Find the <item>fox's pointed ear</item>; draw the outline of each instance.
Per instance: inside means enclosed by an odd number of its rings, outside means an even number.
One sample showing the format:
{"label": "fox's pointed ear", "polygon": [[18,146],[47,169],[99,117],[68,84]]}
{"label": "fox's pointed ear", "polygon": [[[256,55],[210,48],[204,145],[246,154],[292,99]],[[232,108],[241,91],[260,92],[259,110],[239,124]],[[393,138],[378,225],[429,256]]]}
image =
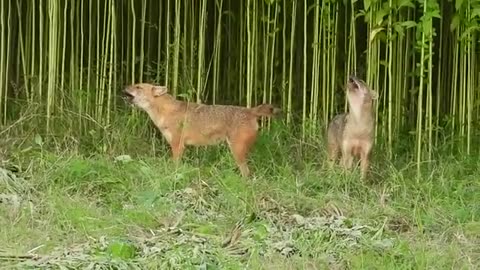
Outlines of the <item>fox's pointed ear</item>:
{"label": "fox's pointed ear", "polygon": [[157,97],[163,95],[167,93],[168,89],[166,86],[153,86],[152,90],[153,94],[153,96]]}

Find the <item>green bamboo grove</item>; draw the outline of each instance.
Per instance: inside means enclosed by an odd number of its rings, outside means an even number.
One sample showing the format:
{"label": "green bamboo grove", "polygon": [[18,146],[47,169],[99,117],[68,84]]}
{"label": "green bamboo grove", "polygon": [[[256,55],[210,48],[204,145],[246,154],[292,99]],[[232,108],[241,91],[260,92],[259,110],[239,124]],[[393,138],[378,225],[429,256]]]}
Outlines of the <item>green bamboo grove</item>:
{"label": "green bamboo grove", "polygon": [[478,152],[480,109],[480,0],[365,0],[361,1],[319,0],[292,1],[287,0],[49,0],[0,0],[0,121],[3,127],[13,123],[33,105],[40,108],[36,117],[48,135],[64,111],[76,114],[78,118],[72,125],[81,134],[88,125],[107,125],[115,119],[117,110],[122,108],[129,113],[118,97],[126,84],[147,81],[167,85],[172,93],[195,102],[235,104],[252,106],[266,101],[283,107],[286,125],[299,127],[303,138],[324,132],[326,123],[333,115],[346,109],[345,104],[344,86],[349,74],[355,74],[365,80],[380,95],[375,104],[377,121],[376,138],[390,156],[403,140],[413,144],[411,156],[418,164],[432,157],[434,150],[445,145],[452,145],[451,150],[469,154]]}

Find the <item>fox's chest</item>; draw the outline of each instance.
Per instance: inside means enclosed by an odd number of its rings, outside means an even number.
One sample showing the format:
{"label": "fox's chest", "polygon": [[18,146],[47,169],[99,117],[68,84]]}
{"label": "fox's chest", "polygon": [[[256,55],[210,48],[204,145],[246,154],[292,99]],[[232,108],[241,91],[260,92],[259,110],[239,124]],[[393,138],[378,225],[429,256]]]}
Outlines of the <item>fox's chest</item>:
{"label": "fox's chest", "polygon": [[363,140],[363,139],[368,140],[370,140],[373,136],[374,130],[374,126],[373,121],[367,121],[369,120],[361,121],[355,121],[355,120],[348,117],[345,124],[344,131],[344,138],[358,139]]}
{"label": "fox's chest", "polygon": [[170,143],[172,139],[172,128],[171,124],[169,124],[165,116],[161,116],[163,117],[159,117],[155,120],[155,124],[158,128],[167,141]]}
{"label": "fox's chest", "polygon": [[369,127],[350,127],[346,126],[344,130],[344,134],[343,136],[344,138],[353,139],[365,140],[369,140],[372,138],[373,134],[373,129]]}

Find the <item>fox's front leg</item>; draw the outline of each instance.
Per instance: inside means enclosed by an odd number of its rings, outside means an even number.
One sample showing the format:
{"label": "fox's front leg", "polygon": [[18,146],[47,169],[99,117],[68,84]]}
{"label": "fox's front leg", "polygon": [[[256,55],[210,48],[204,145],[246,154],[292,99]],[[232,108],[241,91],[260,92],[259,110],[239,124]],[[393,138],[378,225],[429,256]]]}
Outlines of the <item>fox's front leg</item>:
{"label": "fox's front leg", "polygon": [[371,145],[367,145],[361,150],[360,155],[360,159],[361,173],[362,179],[365,179],[367,176],[369,168],[369,162],[371,149]]}
{"label": "fox's front leg", "polygon": [[341,165],[347,170],[351,169],[353,164],[352,146],[347,143],[349,142],[344,142],[342,148]]}
{"label": "fox's front leg", "polygon": [[180,161],[182,157],[184,150],[185,146],[182,140],[181,141],[181,136],[179,136],[176,134],[172,134],[170,142],[170,145],[172,153],[172,157],[175,163],[178,164]]}

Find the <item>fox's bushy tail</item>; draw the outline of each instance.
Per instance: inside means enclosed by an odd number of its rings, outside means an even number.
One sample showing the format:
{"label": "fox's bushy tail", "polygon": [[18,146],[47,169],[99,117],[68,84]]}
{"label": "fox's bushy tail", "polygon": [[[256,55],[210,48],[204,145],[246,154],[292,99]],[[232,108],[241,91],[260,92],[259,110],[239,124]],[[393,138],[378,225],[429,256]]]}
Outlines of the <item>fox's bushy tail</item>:
{"label": "fox's bushy tail", "polygon": [[251,111],[257,116],[263,116],[270,117],[278,114],[281,113],[281,109],[277,108],[272,105],[268,104],[262,104],[255,107],[251,108]]}

